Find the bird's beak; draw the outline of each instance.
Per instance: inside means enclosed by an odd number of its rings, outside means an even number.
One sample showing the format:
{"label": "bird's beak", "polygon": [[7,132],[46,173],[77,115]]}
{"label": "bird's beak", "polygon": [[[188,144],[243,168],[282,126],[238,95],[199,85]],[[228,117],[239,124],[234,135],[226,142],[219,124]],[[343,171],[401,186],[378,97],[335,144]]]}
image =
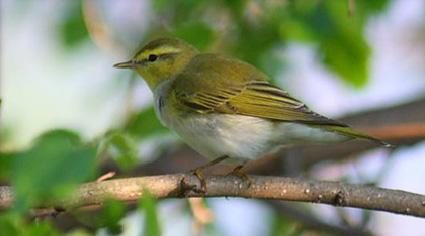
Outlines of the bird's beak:
{"label": "bird's beak", "polygon": [[131,60],[124,62],[120,62],[113,65],[115,68],[122,69],[135,69],[135,63]]}

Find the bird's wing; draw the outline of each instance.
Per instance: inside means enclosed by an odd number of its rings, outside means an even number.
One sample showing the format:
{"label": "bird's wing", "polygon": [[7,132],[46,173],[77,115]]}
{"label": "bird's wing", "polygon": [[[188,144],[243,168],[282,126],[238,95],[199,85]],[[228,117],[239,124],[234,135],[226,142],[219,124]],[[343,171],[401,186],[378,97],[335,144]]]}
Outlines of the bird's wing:
{"label": "bird's wing", "polygon": [[270,84],[266,81],[251,81],[246,83],[241,87],[233,87],[219,88],[209,91],[198,92],[181,100],[182,104],[190,108],[199,113],[215,113],[236,114],[257,117],[279,121],[286,121],[302,123],[313,125],[328,125],[345,127],[348,126],[320,115],[312,111],[303,103],[293,98],[286,92]]}
{"label": "bird's wing", "polygon": [[204,114],[212,113],[235,114],[257,117],[276,121],[287,122],[296,122],[338,133],[346,136],[367,139],[371,140],[386,146],[392,146],[378,139],[352,129],[348,125],[325,117],[312,111],[304,104],[298,100],[293,98],[285,91],[267,82],[267,77],[251,65],[238,60],[222,56],[211,54],[200,54],[199,58],[186,70],[176,77],[173,84],[172,95],[173,100],[178,103],[188,112]]}
{"label": "bird's wing", "polygon": [[[244,62],[226,57],[209,55],[205,58],[200,58],[196,61],[197,65],[192,65],[193,70],[184,71],[176,80],[174,86],[178,87],[172,91],[179,91],[174,98],[189,111],[200,113],[213,113],[236,114],[257,117],[279,121],[287,121],[303,123],[311,125],[326,125],[344,127],[348,126],[341,123],[327,118],[312,111],[303,103],[293,98],[286,92],[277,87],[272,85],[266,81],[267,77],[252,66]],[[224,76],[228,76],[228,78],[221,78]],[[210,67],[212,63],[215,67]]]}

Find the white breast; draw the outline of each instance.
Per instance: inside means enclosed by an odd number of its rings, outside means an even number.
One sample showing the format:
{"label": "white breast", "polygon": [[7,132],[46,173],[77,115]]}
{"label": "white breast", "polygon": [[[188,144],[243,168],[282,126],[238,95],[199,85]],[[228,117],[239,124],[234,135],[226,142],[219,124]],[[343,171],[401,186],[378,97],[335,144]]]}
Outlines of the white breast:
{"label": "white breast", "polygon": [[263,119],[259,118],[238,115],[216,114],[208,114],[206,115],[194,115],[186,118],[170,119],[165,119],[171,121],[168,126],[173,129],[193,148],[203,155],[210,158],[214,158],[226,155],[230,157],[254,159],[264,154],[272,149],[270,139],[272,136],[272,130],[273,124]]}

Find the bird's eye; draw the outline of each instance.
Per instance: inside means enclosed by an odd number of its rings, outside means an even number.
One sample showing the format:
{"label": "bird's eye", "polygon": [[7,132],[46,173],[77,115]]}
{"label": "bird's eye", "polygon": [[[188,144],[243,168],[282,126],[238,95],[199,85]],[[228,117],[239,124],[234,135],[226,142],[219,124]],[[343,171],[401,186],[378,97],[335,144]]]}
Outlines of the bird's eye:
{"label": "bird's eye", "polygon": [[156,60],[157,60],[158,56],[154,54],[150,54],[148,57],[148,61],[152,62]]}

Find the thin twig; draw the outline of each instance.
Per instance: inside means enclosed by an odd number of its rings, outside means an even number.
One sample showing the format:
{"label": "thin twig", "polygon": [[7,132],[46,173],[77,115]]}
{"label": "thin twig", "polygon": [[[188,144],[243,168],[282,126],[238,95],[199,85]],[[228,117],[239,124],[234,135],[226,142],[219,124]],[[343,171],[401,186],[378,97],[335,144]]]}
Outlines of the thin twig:
{"label": "thin twig", "polygon": [[[238,178],[233,176],[209,176],[205,178],[208,190],[204,193],[191,190],[199,188],[199,182],[197,178],[191,175],[183,174],[167,175],[110,180],[98,183],[91,183],[83,184],[75,195],[68,199],[42,205],[38,207],[57,207],[68,209],[101,204],[105,198],[111,197],[123,201],[135,201],[141,197],[144,189],[148,190],[152,195],[158,198],[214,197],[239,197],[320,203],[343,207],[350,207],[382,211],[421,217],[425,217],[425,196],[418,194],[397,190],[393,190],[362,185],[350,184],[338,182],[321,181],[281,177],[250,176],[252,182],[249,188]],[[11,187],[3,186],[0,190],[0,208],[10,207],[13,201],[13,195]]]}
{"label": "thin twig", "polygon": [[98,183],[104,181],[113,177],[116,175],[116,172],[112,171],[110,172],[109,172],[99,177],[96,181]]}

